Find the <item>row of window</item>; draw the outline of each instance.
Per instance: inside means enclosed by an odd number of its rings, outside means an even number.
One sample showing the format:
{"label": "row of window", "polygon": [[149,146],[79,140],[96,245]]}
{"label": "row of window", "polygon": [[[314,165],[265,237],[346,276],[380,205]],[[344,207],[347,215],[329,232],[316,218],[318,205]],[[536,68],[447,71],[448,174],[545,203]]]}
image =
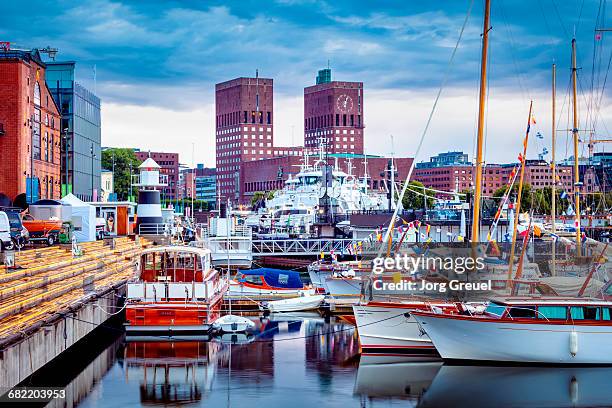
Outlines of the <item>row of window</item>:
{"label": "row of window", "polygon": [[233,126],[234,125],[250,123],[253,124],[257,123],[262,124],[272,124],[272,113],[269,111],[245,111],[241,112],[237,111],[229,113],[217,115],[216,122],[217,127]]}
{"label": "row of window", "polygon": [[310,118],[305,118],[305,122],[304,125],[306,130],[316,129],[329,127],[336,126],[342,126],[361,127],[361,115],[348,114],[335,114],[335,118],[333,114],[329,114]]}
{"label": "row of window", "polygon": [[[530,318],[548,320],[603,320],[607,321],[611,320],[612,307],[584,306],[543,306],[525,305],[518,307],[511,307],[508,313],[511,318]],[[506,306],[492,303],[487,308],[487,312],[500,316],[506,310]]]}

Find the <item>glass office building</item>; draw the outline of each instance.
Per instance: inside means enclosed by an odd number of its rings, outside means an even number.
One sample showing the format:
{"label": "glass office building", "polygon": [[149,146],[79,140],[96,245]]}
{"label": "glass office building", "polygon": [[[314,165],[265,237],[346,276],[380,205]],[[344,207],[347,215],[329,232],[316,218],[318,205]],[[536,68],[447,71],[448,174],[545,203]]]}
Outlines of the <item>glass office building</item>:
{"label": "glass office building", "polygon": [[100,99],[93,93],[75,81],[75,62],[47,62],[47,69],[46,78],[48,86],[57,104],[62,116],[61,130],[62,136],[62,196],[70,192],[85,201],[99,201],[101,186],[101,130]]}

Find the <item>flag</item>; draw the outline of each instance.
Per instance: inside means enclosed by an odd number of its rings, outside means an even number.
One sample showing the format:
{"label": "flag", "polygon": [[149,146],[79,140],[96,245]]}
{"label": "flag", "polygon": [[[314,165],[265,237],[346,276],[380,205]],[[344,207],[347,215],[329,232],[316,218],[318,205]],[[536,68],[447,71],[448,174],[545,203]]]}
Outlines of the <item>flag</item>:
{"label": "flag", "polygon": [[532,115],[531,118],[531,124],[534,124],[535,126],[536,122],[534,115]]}
{"label": "flag", "polygon": [[523,156],[520,152],[518,156],[518,160],[521,164],[523,161]]}
{"label": "flag", "polygon": [[525,150],[527,149],[528,141],[527,137],[525,137],[523,142],[523,146]]}
{"label": "flag", "polygon": [[324,259],[324,254],[323,250],[320,254],[320,258],[323,259]]}
{"label": "flag", "polygon": [[553,240],[553,242],[557,242],[558,238],[559,240],[559,235],[552,233],[550,235]]}
{"label": "flag", "polygon": [[587,239],[586,233],[584,232],[582,232],[582,243],[585,243]]}
{"label": "flag", "polygon": [[562,191],[560,194],[560,198],[562,199],[566,199],[567,197],[567,193],[566,191]]}
{"label": "flag", "polygon": [[426,225],[426,235],[429,236],[431,228],[431,225]]}
{"label": "flag", "polygon": [[577,228],[579,227],[580,223],[578,218],[577,217],[574,221],[574,227]]}
{"label": "flag", "polygon": [[401,282],[401,273],[399,272],[394,272],[392,276],[394,284],[395,282],[396,284]]}
{"label": "flag", "polygon": [[499,247],[496,241],[495,240],[491,240],[493,241],[490,241],[491,245],[491,256],[492,256],[496,257],[501,255],[501,252]]}

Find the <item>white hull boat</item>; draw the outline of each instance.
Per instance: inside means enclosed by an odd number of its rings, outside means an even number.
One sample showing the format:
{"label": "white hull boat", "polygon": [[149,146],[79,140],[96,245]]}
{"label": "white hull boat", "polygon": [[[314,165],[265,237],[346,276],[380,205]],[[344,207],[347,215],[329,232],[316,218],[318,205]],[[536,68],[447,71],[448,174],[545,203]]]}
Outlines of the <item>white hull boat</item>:
{"label": "white hull boat", "polygon": [[365,305],[354,305],[353,309],[362,352],[363,355],[382,353],[421,355],[435,355],[435,349],[429,338],[419,328],[415,320],[407,313],[419,307],[424,307],[424,303],[417,304],[413,303],[403,305],[399,304],[373,303]]}
{"label": "white hull boat", "polygon": [[492,302],[484,315],[474,316],[439,314],[423,311],[414,311],[412,314],[420,326],[425,330],[443,359],[452,360],[497,361],[519,363],[554,364],[612,364],[612,323],[610,315],[612,311],[612,302],[592,301],[585,299],[578,299],[571,301],[561,298],[544,300],[533,298],[520,301]]}
{"label": "white hull boat", "polygon": [[255,323],[251,320],[247,318],[241,316],[233,315],[226,315],[216,320],[212,325],[213,330],[219,331],[223,333],[232,333],[245,332],[255,327]]}
{"label": "white hull boat", "polygon": [[326,296],[320,295],[312,295],[310,296],[303,296],[299,297],[267,302],[263,307],[273,313],[280,312],[289,312],[313,310],[318,309]]}

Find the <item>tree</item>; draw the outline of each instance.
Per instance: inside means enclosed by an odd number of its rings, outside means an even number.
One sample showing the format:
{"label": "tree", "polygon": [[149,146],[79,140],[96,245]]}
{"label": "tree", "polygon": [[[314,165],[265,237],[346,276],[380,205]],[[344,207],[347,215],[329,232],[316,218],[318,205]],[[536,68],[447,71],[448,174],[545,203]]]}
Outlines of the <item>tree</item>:
{"label": "tree", "polygon": [[423,193],[427,194],[427,204],[428,208],[432,208],[434,204],[435,200],[433,197],[433,193],[424,189],[424,185],[418,181],[410,181],[407,189],[402,201],[402,204],[405,209],[419,210],[424,209],[425,196],[424,198]]}
{"label": "tree", "polygon": [[[119,200],[127,200],[130,188],[131,181],[130,178],[130,163],[132,167],[132,174],[138,174],[138,167],[141,163],[137,158],[133,150],[129,148],[109,148],[102,151],[102,168],[109,170],[113,170],[113,159],[114,161],[114,192],[116,193]],[[135,194],[137,190],[133,188],[133,194]]]}

